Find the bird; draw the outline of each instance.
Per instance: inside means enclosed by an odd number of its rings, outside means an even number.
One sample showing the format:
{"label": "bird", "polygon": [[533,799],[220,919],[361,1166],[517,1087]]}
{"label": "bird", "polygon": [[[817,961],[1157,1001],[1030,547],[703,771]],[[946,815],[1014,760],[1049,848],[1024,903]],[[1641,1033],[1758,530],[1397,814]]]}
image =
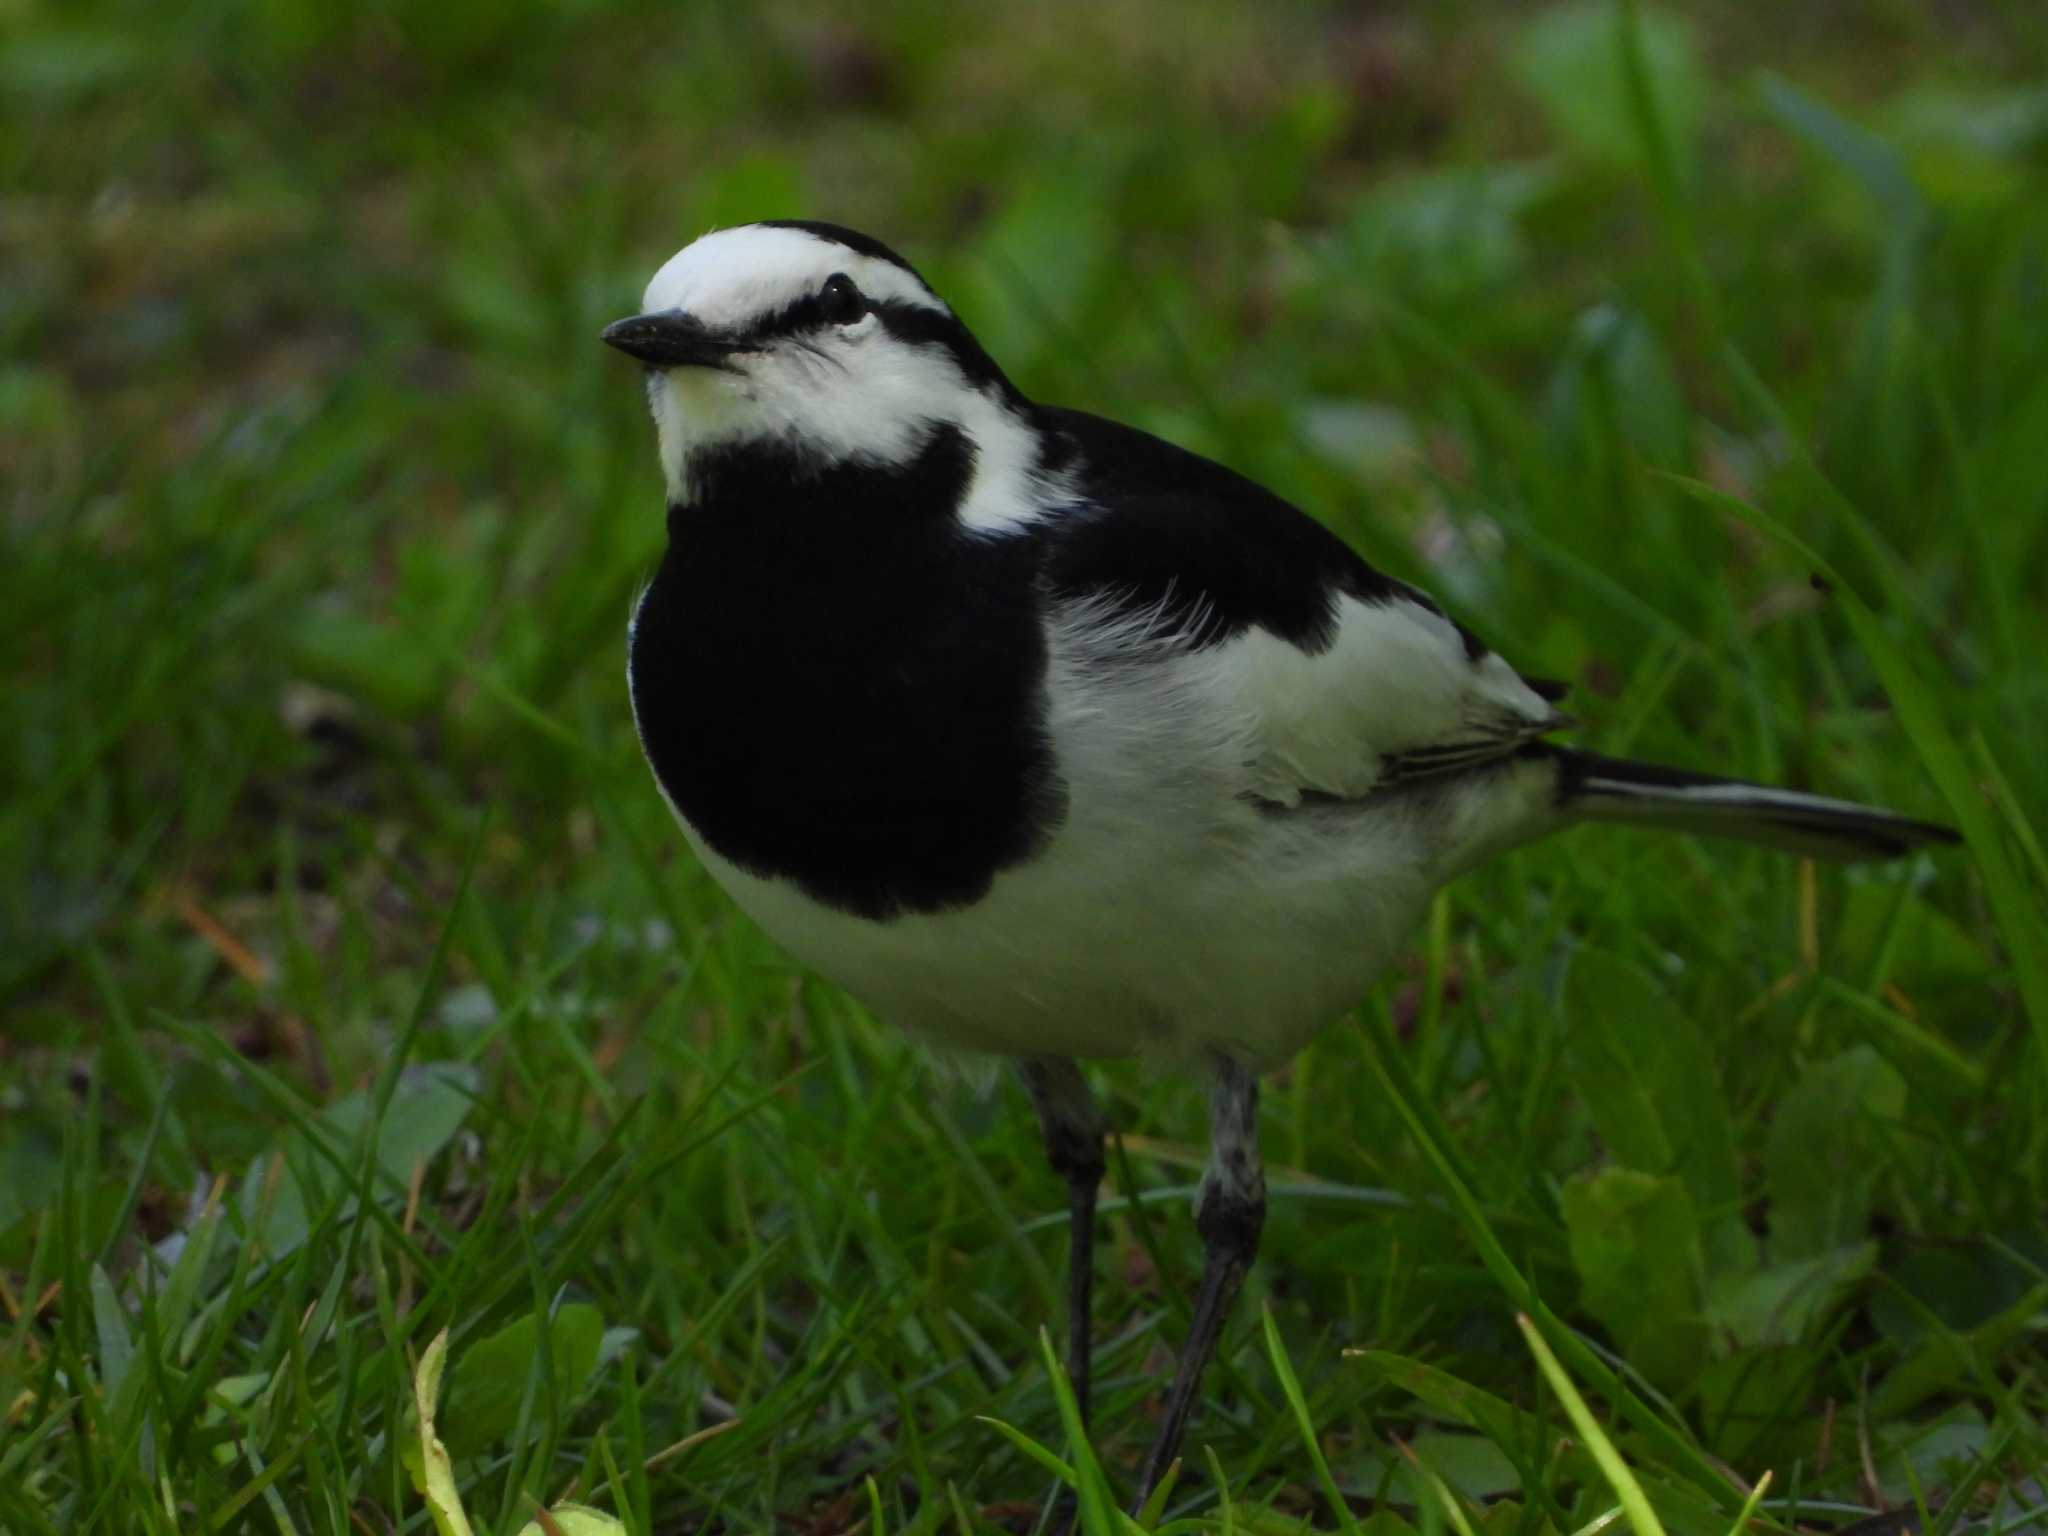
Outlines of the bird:
{"label": "bird", "polygon": [[1565,684],[1521,673],[1418,587],[1378,571],[1310,515],[1239,473],[1125,424],[1028,399],[913,266],[873,236],[815,220],[768,220],[704,233],[658,268],[636,313],[604,328],[601,340],[643,365],[666,499],[667,546],[628,623],[627,686],[640,746],[689,846],[737,905],[797,960],[943,1055],[1013,1062],[1069,1196],[1067,1371],[1084,1414],[1089,1400],[1093,1229],[1107,1126],[1079,1063],[1122,1056],[1207,1079],[1211,1125],[1193,1215],[1204,1258],[1190,1325],[1132,1503],[1140,1506],[1177,1459],[1203,1374],[1260,1240],[1266,1201],[1257,1130],[1259,1080],[1367,996],[1443,884],[1509,849],[1582,822],[1610,822],[1735,838],[1833,860],[1887,859],[1957,839],[1952,829],[1842,800],[1563,746]]}

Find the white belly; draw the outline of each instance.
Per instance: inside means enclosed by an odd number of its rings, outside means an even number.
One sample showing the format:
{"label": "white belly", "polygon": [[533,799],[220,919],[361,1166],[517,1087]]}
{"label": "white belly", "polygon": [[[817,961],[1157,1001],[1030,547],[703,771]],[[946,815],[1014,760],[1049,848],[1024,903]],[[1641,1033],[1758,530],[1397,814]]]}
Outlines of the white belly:
{"label": "white belly", "polygon": [[748,914],[804,964],[849,991],[882,1016],[948,1051],[1099,1057],[1139,1054],[1178,1061],[1223,1048],[1263,1066],[1283,1060],[1364,995],[1418,920],[1433,883],[1405,849],[1405,817],[1372,812],[1291,813],[1277,817],[1245,806],[1238,838],[1133,836],[1113,845],[1074,820],[1037,859],[997,876],[987,896],[970,907],[874,922],[821,905],[786,881],[763,879],[736,867],[692,838],[708,868]]}
{"label": "white belly", "polygon": [[944,1050],[1099,1058],[1138,1054],[1173,1061],[1224,1049],[1261,1068],[1281,1061],[1362,998],[1407,938],[1436,887],[1462,867],[1553,824],[1552,781],[1547,764],[1509,765],[1367,800],[1308,800],[1283,811],[1272,804],[1259,717],[1245,710],[1225,652],[1176,650],[1174,638],[1092,626],[1083,620],[1054,626],[1047,727],[1067,796],[1067,816],[1042,851],[996,875],[985,896],[965,907],[872,921],[814,901],[790,881],[760,877],[719,856],[684,822],[701,859],[744,910],[797,958],[889,1019]]}

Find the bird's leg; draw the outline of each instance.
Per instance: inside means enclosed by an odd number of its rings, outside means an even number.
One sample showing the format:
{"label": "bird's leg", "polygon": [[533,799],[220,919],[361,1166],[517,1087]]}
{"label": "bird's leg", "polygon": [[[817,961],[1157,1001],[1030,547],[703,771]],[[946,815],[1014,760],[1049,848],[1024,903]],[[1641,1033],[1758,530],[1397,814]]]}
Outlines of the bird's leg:
{"label": "bird's leg", "polygon": [[1091,1371],[1091,1314],[1094,1220],[1099,1187],[1105,1172],[1103,1147],[1104,1123],[1099,1105],[1076,1063],[1066,1058],[1039,1058],[1020,1061],[1019,1071],[1040,1122],[1049,1164],[1067,1181],[1070,1219],[1068,1373],[1084,1425],[1089,1415]]}
{"label": "bird's leg", "polygon": [[1209,1157],[1196,1202],[1195,1220],[1205,1248],[1204,1269],[1191,1324],[1157,1437],[1144,1462],[1133,1510],[1140,1508],[1179,1454],[1184,1432],[1205,1372],[1233,1302],[1256,1252],[1265,1214],[1265,1184],[1257,1134],[1258,1078],[1247,1066],[1218,1055],[1212,1089]]}

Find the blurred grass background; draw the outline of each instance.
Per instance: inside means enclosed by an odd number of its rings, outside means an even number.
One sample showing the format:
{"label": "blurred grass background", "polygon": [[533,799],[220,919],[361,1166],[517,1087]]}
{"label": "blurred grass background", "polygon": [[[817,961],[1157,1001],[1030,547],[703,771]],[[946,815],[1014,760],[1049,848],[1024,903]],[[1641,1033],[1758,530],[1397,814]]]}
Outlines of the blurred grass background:
{"label": "blurred grass background", "polygon": [[[317,0],[17,0],[0,10],[0,541],[0,1526],[10,1530],[423,1530],[404,1465],[409,1359],[446,1324],[457,1356],[442,1426],[481,1526],[508,1530],[565,1490],[614,1508],[635,1530],[1029,1530],[1045,1475],[975,1415],[1060,1443],[1035,1331],[1056,1318],[1063,1205],[1019,1098],[947,1087],[855,1005],[794,973],[692,866],[637,758],[621,685],[623,617],[664,536],[638,376],[594,341],[669,253],[709,226],[777,215],[832,218],[877,233],[919,264],[1028,393],[1130,419],[1267,481],[1450,606],[1526,670],[1573,679],[1587,743],[1972,820],[1973,853],[1841,874],[1724,847],[1588,832],[1518,856],[1447,894],[1407,968],[1270,1087],[1268,1246],[1196,1427],[1237,1501],[1191,1469],[1167,1509],[1190,1527],[1575,1530],[1613,1504],[1521,1345],[1511,1313],[1539,1296],[1583,1343],[1574,1364],[1673,1531],[1726,1531],[1745,1484],[1775,1473],[1760,1519],[1811,1528],[1922,1502],[1932,1529],[2043,1505],[2047,974],[2048,622],[2048,15],[2018,0],[1744,6],[1051,3],[996,11],[920,3],[331,5]],[[1199,1260],[1183,1216],[1203,1117],[1187,1087],[1103,1071],[1125,1139],[1105,1241],[1097,1447],[1128,1478]],[[1270,1306],[1341,1497],[1317,1481],[1254,1314]],[[1761,506],[1838,571],[1835,602],[1809,562],[1670,476]],[[1844,610],[1859,590],[1879,608],[1874,645]],[[1903,663],[1921,709],[1893,716]]]}

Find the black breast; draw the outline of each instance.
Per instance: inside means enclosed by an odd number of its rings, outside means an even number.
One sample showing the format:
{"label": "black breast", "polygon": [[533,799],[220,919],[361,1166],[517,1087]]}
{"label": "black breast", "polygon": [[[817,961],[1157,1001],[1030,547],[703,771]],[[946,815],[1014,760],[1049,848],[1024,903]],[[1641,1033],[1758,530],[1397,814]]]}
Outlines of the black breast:
{"label": "black breast", "polygon": [[844,465],[805,474],[784,454],[761,449],[729,452],[697,467],[698,501],[670,510],[670,547],[636,614],[628,667],[643,748],[669,799],[715,851],[757,875],[789,878],[815,899],[871,919],[943,909],[977,900],[1000,870],[1033,854],[1060,818],[1064,796],[1043,731],[1045,658],[1029,545],[967,533],[951,516],[972,472],[974,446],[954,427],[937,427],[908,471]]}

